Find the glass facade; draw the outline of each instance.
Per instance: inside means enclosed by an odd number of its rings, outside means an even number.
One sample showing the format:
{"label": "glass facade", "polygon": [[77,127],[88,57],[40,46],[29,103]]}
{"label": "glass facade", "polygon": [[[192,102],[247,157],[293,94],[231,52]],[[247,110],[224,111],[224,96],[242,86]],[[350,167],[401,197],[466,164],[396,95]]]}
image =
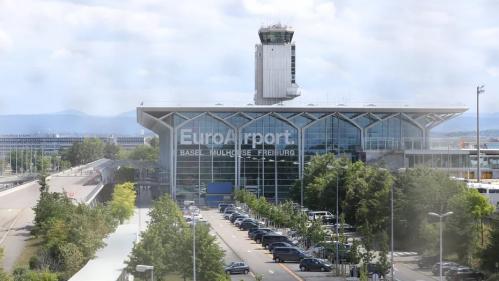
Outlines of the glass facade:
{"label": "glass facade", "polygon": [[332,153],[336,155],[348,156],[353,160],[357,160],[357,156],[361,149],[361,130],[351,122],[336,116],[328,116],[320,119],[313,123],[307,128],[305,128],[304,139],[304,158],[306,162],[314,155],[319,154]]}
{"label": "glass facade", "polygon": [[367,127],[365,148],[368,150],[391,150],[414,149],[422,149],[424,142],[423,130],[405,116],[400,114],[398,114],[373,123]]}
{"label": "glass facade", "polygon": [[[303,167],[316,154],[331,153],[354,160],[367,160],[366,155],[376,155],[377,151],[419,151],[428,149],[426,139],[429,131],[437,120],[451,117],[447,112],[435,119],[436,113],[343,111],[339,112],[325,108],[321,110],[305,111],[283,108],[276,111],[268,110],[252,110],[248,108],[227,108],[211,111],[201,108],[189,111],[142,112],[149,120],[139,121],[159,134],[162,152],[161,163],[170,176],[168,186],[163,189],[173,191],[178,200],[203,200],[211,186],[218,184],[251,190],[258,195],[274,200],[277,195],[279,201],[286,199],[290,189],[301,176]],[[473,166],[473,162],[467,165],[465,157],[434,157],[430,160],[425,157],[413,156],[405,158],[406,165],[411,167],[431,161],[434,166]],[[162,124],[162,129],[158,129],[158,124]]]}

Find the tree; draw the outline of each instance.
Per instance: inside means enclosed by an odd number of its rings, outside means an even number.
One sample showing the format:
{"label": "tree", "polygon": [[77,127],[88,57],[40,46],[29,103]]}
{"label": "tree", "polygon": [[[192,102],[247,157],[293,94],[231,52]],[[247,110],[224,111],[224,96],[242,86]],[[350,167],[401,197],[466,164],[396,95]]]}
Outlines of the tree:
{"label": "tree", "polygon": [[[134,245],[130,259],[127,263],[127,268],[129,272],[135,272],[135,266],[138,264],[148,264],[154,266],[154,272],[158,280],[165,280],[166,276],[170,274],[178,274],[184,277],[192,277],[192,227],[188,226],[183,217],[181,211],[173,200],[167,194],[155,202],[154,206],[150,213],[151,220],[148,229],[142,233],[142,239]],[[196,228],[196,244],[197,248],[196,255],[197,275],[199,281],[220,280],[227,280],[223,271],[223,252],[216,243],[214,238],[209,233],[209,228],[199,224]]]}
{"label": "tree", "polygon": [[62,277],[67,280],[77,272],[81,268],[85,261],[85,258],[83,254],[80,250],[78,246],[72,243],[68,243],[59,245],[57,250],[58,254],[58,259],[60,260],[62,267],[62,273],[63,271]]}
{"label": "tree", "polygon": [[104,157],[108,159],[115,160],[117,159],[120,152],[120,146],[117,145],[113,143],[106,143],[104,147]]}
{"label": "tree", "polygon": [[100,139],[94,138],[87,138],[80,142],[75,142],[70,148],[65,150],[61,152],[62,160],[69,161],[73,167],[75,166],[88,163],[99,159],[104,157],[104,143]]}
{"label": "tree", "polygon": [[51,193],[45,192],[41,194],[36,206],[33,209],[35,214],[34,223],[34,227],[32,233],[36,235],[44,233],[45,230],[50,219],[60,219],[63,221],[69,221],[71,214],[74,209],[74,205],[72,204],[71,200],[62,194],[58,193]]}
{"label": "tree", "polygon": [[58,275],[47,270],[37,271],[32,270],[22,267],[18,268],[16,268],[13,273],[14,281],[57,281],[59,280]]}
{"label": "tree", "polygon": [[489,272],[498,272],[498,267],[497,267],[499,259],[499,220],[495,220],[492,224],[492,229],[488,245],[482,250],[480,254],[481,260],[481,265],[480,263],[481,268]]}
{"label": "tree", "polygon": [[38,183],[40,186],[39,191],[40,189],[40,193],[47,192],[48,192],[49,186],[47,182],[47,174],[45,173],[41,173],[38,178]]}
{"label": "tree", "polygon": [[452,197],[458,194],[465,192],[466,188],[465,184],[451,179],[444,173],[423,167],[414,169],[410,169],[397,174],[395,178],[394,192],[394,220],[396,248],[400,248],[410,250],[414,250],[425,253],[436,254],[438,247],[438,225],[428,225],[428,212],[444,213],[448,211],[452,211],[449,206]]}
{"label": "tree", "polygon": [[461,193],[454,195],[449,201],[449,209],[455,213],[447,219],[445,235],[448,247],[446,248],[453,250],[458,256],[460,260],[469,264],[472,257],[476,252],[479,243],[479,234],[481,231],[482,220],[485,215],[490,215],[494,210],[493,206],[489,203],[487,198],[486,198],[476,190],[472,189],[466,189]]}
{"label": "tree", "polygon": [[129,155],[128,154],[129,159],[134,160],[153,161],[157,161],[159,158],[159,148],[157,148],[147,145],[140,145],[135,148],[135,149],[131,151]]}
{"label": "tree", "polygon": [[126,183],[116,185],[112,196],[112,200],[110,204],[111,212],[113,215],[115,217],[122,223],[132,215],[134,211],[135,207],[135,203],[136,195],[134,185],[132,182],[124,182]]}
{"label": "tree", "polygon": [[485,196],[480,193],[475,189],[469,189],[467,192],[467,199],[470,205],[471,212],[476,221],[479,221],[480,225],[481,242],[481,246],[484,247],[484,229],[483,224],[484,226],[483,219],[491,215],[495,211],[494,207]]}

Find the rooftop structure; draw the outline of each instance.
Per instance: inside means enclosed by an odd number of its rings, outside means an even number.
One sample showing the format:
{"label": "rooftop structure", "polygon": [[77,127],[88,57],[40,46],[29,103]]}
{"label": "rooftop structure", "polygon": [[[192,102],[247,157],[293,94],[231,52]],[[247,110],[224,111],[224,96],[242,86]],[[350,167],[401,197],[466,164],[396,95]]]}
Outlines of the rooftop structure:
{"label": "rooftop structure", "polygon": [[260,38],[261,44],[255,45],[255,91],[254,102],[258,105],[269,105],[292,99],[300,95],[296,81],[296,47],[292,40],[294,31],[289,27],[278,24],[260,28],[258,33]]}

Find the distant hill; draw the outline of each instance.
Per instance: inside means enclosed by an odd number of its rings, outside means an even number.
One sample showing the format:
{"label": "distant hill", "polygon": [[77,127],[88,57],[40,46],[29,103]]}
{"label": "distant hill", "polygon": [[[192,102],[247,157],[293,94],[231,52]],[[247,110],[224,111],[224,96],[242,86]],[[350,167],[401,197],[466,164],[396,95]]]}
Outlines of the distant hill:
{"label": "distant hill", "polygon": [[135,111],[123,113],[116,116],[109,117],[88,115],[82,112],[71,110],[48,114],[22,115],[0,115],[0,135],[23,134],[60,134],[83,135],[140,135],[142,132],[151,133],[145,129],[137,123]]}
{"label": "distant hill", "polygon": [[[67,110],[49,114],[19,115],[0,115],[0,135],[17,134],[64,134],[87,135],[138,135],[144,132],[149,135],[151,132],[139,125],[136,120],[136,113],[134,110],[110,117],[106,116],[94,116],[75,110]],[[476,116],[468,113],[443,123],[432,130],[432,135],[447,136],[460,136],[473,135],[476,128]],[[482,114],[480,119],[481,135],[499,136],[499,113]]]}
{"label": "distant hill", "polygon": [[[467,113],[462,115],[448,121],[434,128],[432,132],[439,133],[447,133],[454,132],[469,133],[476,132],[476,115]],[[495,133],[494,130],[496,131],[499,130],[499,113],[485,113],[480,115],[480,128],[481,134],[487,131],[491,131],[488,133]]]}

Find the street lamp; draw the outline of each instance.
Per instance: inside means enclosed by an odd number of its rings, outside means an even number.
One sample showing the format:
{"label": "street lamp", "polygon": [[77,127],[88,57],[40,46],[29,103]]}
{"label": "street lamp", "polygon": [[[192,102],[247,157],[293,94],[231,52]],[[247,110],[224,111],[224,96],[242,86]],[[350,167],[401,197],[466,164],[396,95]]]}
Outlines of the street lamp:
{"label": "street lamp", "polygon": [[192,216],[193,234],[193,281],[196,281],[196,255],[195,238],[195,230],[196,232],[195,225],[196,225],[195,221],[194,212],[191,212]]}
{"label": "street lamp", "polygon": [[257,173],[258,173],[257,180],[258,189],[257,193],[257,197],[260,197],[260,160],[262,160],[262,190],[261,194],[265,197],[265,192],[264,194],[265,189],[264,182],[264,166],[263,166],[265,158],[264,157],[260,158],[253,157],[250,159],[257,161],[258,166]]}
{"label": "street lamp", "polygon": [[269,159],[269,162],[274,162],[274,178],[275,192],[274,190],[275,196],[275,203],[277,206],[278,202],[278,177],[277,162],[284,162],[284,160],[282,159],[278,161],[277,159]]}
{"label": "street lamp", "polygon": [[477,121],[476,119],[477,125],[477,183],[480,183],[481,178],[480,171],[480,136],[479,117],[479,98],[480,94],[484,93],[484,85],[482,85],[477,87]]}
{"label": "street lamp", "polygon": [[135,268],[137,272],[145,272],[150,270],[151,272],[151,281],[154,281],[154,276],[153,274],[154,266],[148,265],[136,265],[136,268]]}
{"label": "street lamp", "polygon": [[440,256],[439,271],[440,281],[443,281],[442,274],[442,261],[443,245],[442,226],[442,219],[453,214],[453,212],[452,211],[444,214],[438,214],[433,212],[429,212],[428,215],[432,216],[437,217],[439,218],[440,238]]}
{"label": "street lamp", "polygon": [[[304,175],[303,176],[304,171],[303,170],[299,171],[300,181],[300,205],[303,210],[304,205],[304,201],[303,203],[304,197],[304,191],[303,187]],[[293,162],[294,165],[298,165],[301,163],[294,161],[296,162]]]}
{"label": "street lamp", "polygon": [[[336,173],[336,215],[335,213],[336,221],[336,243],[336,269],[338,273],[339,253],[339,169]],[[331,165],[326,165],[327,169],[332,169],[335,167]],[[348,167],[344,167],[343,166],[339,167],[339,168],[343,169]]]}

